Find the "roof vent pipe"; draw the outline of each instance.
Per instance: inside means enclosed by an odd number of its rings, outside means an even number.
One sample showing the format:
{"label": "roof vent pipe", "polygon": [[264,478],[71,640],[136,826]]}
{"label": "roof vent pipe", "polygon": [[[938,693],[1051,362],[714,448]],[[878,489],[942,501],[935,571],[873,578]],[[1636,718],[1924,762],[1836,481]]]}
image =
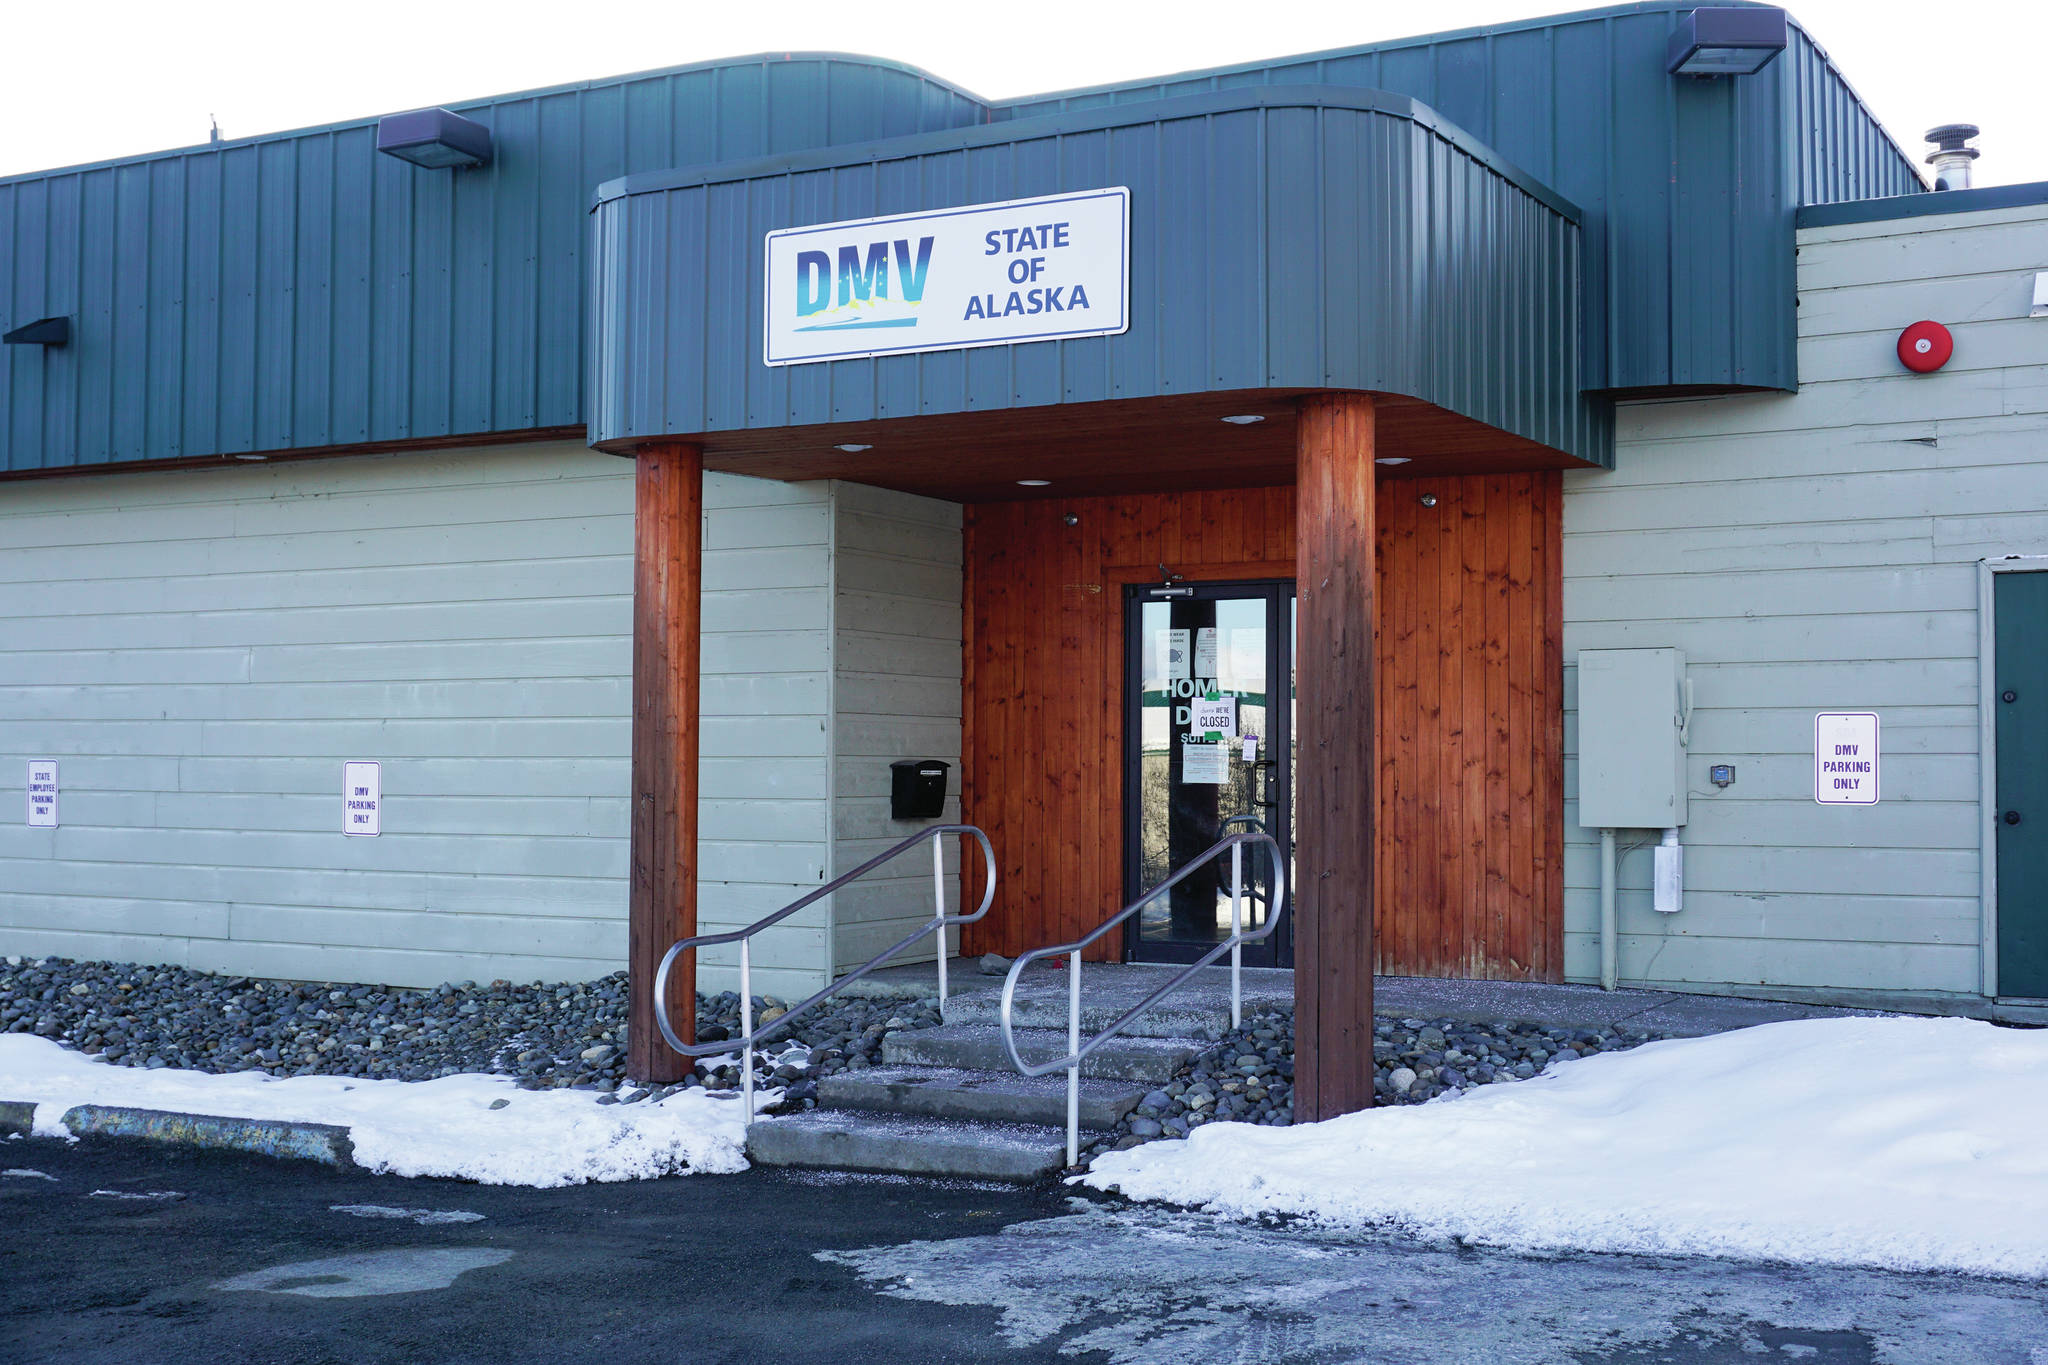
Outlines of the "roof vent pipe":
{"label": "roof vent pipe", "polygon": [[1972,181],[1972,163],[1981,155],[1978,150],[1965,144],[1980,133],[1979,126],[1968,124],[1951,124],[1933,128],[1925,134],[1925,140],[1936,144],[1936,149],[1924,159],[1935,168],[1935,191],[1961,190],[1970,188]]}

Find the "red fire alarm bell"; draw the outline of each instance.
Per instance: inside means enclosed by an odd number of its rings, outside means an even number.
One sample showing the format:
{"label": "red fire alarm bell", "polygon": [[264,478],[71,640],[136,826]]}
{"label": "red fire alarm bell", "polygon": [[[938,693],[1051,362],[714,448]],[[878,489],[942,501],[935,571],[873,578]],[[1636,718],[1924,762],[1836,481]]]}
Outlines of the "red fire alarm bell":
{"label": "red fire alarm bell", "polygon": [[1918,373],[1928,373],[1938,370],[1948,362],[1953,353],[1954,343],[1950,331],[1938,322],[1923,320],[1908,326],[1900,335],[1897,346],[1898,358],[1908,369]]}

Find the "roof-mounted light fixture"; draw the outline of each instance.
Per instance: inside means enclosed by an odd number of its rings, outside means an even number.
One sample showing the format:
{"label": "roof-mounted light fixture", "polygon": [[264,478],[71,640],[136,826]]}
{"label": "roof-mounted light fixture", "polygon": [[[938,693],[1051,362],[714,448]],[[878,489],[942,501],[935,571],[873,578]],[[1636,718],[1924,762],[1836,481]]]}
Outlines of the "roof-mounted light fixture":
{"label": "roof-mounted light fixture", "polygon": [[69,316],[45,317],[0,335],[0,344],[17,345],[37,345],[47,347],[60,347],[68,344],[71,333]]}
{"label": "roof-mounted light fixture", "polygon": [[1755,74],[1787,46],[1787,17],[1784,10],[1770,7],[1701,7],[1681,17],[1670,42],[1667,69],[1672,74],[1705,77]]}
{"label": "roof-mounted light fixture", "polygon": [[482,166],[492,158],[491,134],[487,127],[448,110],[436,108],[391,115],[379,120],[377,131],[377,150],[428,169],[467,168]]}

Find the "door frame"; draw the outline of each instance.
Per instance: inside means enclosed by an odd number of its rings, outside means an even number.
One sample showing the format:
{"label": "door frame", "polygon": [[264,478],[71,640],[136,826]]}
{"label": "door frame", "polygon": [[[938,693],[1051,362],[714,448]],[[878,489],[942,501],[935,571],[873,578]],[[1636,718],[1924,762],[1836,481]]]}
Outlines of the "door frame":
{"label": "door frame", "polygon": [[1985,997],[1998,1000],[1997,779],[1997,749],[1995,575],[2002,573],[2048,572],[2048,555],[2034,554],[1981,559],[1979,563],[1980,862],[1980,991]]}
{"label": "door frame", "polygon": [[[1128,672],[1124,662],[1125,618],[1122,604],[1126,586],[1160,582],[1169,574],[1178,574],[1182,581],[1198,584],[1221,581],[1247,581],[1264,579],[1297,580],[1296,560],[1291,556],[1283,558],[1212,563],[1160,563],[1103,565],[1099,573],[1102,594],[1116,604],[1116,609],[1100,612],[1098,647],[1110,666],[1102,688],[1105,710],[1103,730],[1109,755],[1121,772],[1125,752]],[[1120,788],[1119,806],[1113,836],[1116,840],[1119,900],[1105,915],[1122,908],[1123,869],[1127,864],[1126,836],[1128,797]],[[1112,961],[1128,960],[1123,935],[1112,935],[1106,943]]]}
{"label": "door frame", "polygon": [[[1117,677],[1111,691],[1117,722],[1111,727],[1117,764],[1122,774],[1118,862],[1124,904],[1129,904],[1138,878],[1133,874],[1137,864],[1138,792],[1130,738],[1132,666],[1142,643],[1132,634],[1132,608],[1143,601],[1138,592],[1163,584],[1162,565],[1150,572],[1118,570],[1107,575],[1116,594],[1115,608],[1110,614],[1114,645],[1105,654],[1116,661]],[[1253,565],[1209,565],[1188,573],[1174,572],[1173,581],[1180,586],[1208,589],[1243,587],[1245,597],[1262,596],[1290,607],[1299,593],[1291,561]],[[1280,927],[1262,944],[1275,960],[1261,966],[1291,967],[1291,925],[1285,922],[1292,901],[1291,884]],[[1136,960],[1137,920],[1127,921],[1118,947],[1121,960]],[[1195,961],[1205,949],[1192,943],[1155,961]],[[1276,618],[1268,621],[1269,640],[1279,641],[1284,622]],[[1291,664],[1294,641],[1290,630],[1281,652],[1283,662]],[[1292,776],[1281,779],[1285,804],[1292,806]],[[1290,817],[1285,826],[1291,846],[1293,825]]]}

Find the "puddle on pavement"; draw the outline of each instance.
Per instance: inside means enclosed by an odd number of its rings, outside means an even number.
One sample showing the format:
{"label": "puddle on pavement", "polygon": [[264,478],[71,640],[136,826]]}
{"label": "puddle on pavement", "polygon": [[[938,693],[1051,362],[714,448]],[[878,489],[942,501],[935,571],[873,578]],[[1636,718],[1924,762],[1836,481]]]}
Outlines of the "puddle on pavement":
{"label": "puddle on pavement", "polygon": [[292,1263],[240,1275],[214,1285],[220,1291],[277,1293],[319,1298],[351,1298],[415,1293],[448,1288],[467,1271],[499,1265],[513,1258],[513,1251],[488,1248],[415,1248],[358,1254]]}

